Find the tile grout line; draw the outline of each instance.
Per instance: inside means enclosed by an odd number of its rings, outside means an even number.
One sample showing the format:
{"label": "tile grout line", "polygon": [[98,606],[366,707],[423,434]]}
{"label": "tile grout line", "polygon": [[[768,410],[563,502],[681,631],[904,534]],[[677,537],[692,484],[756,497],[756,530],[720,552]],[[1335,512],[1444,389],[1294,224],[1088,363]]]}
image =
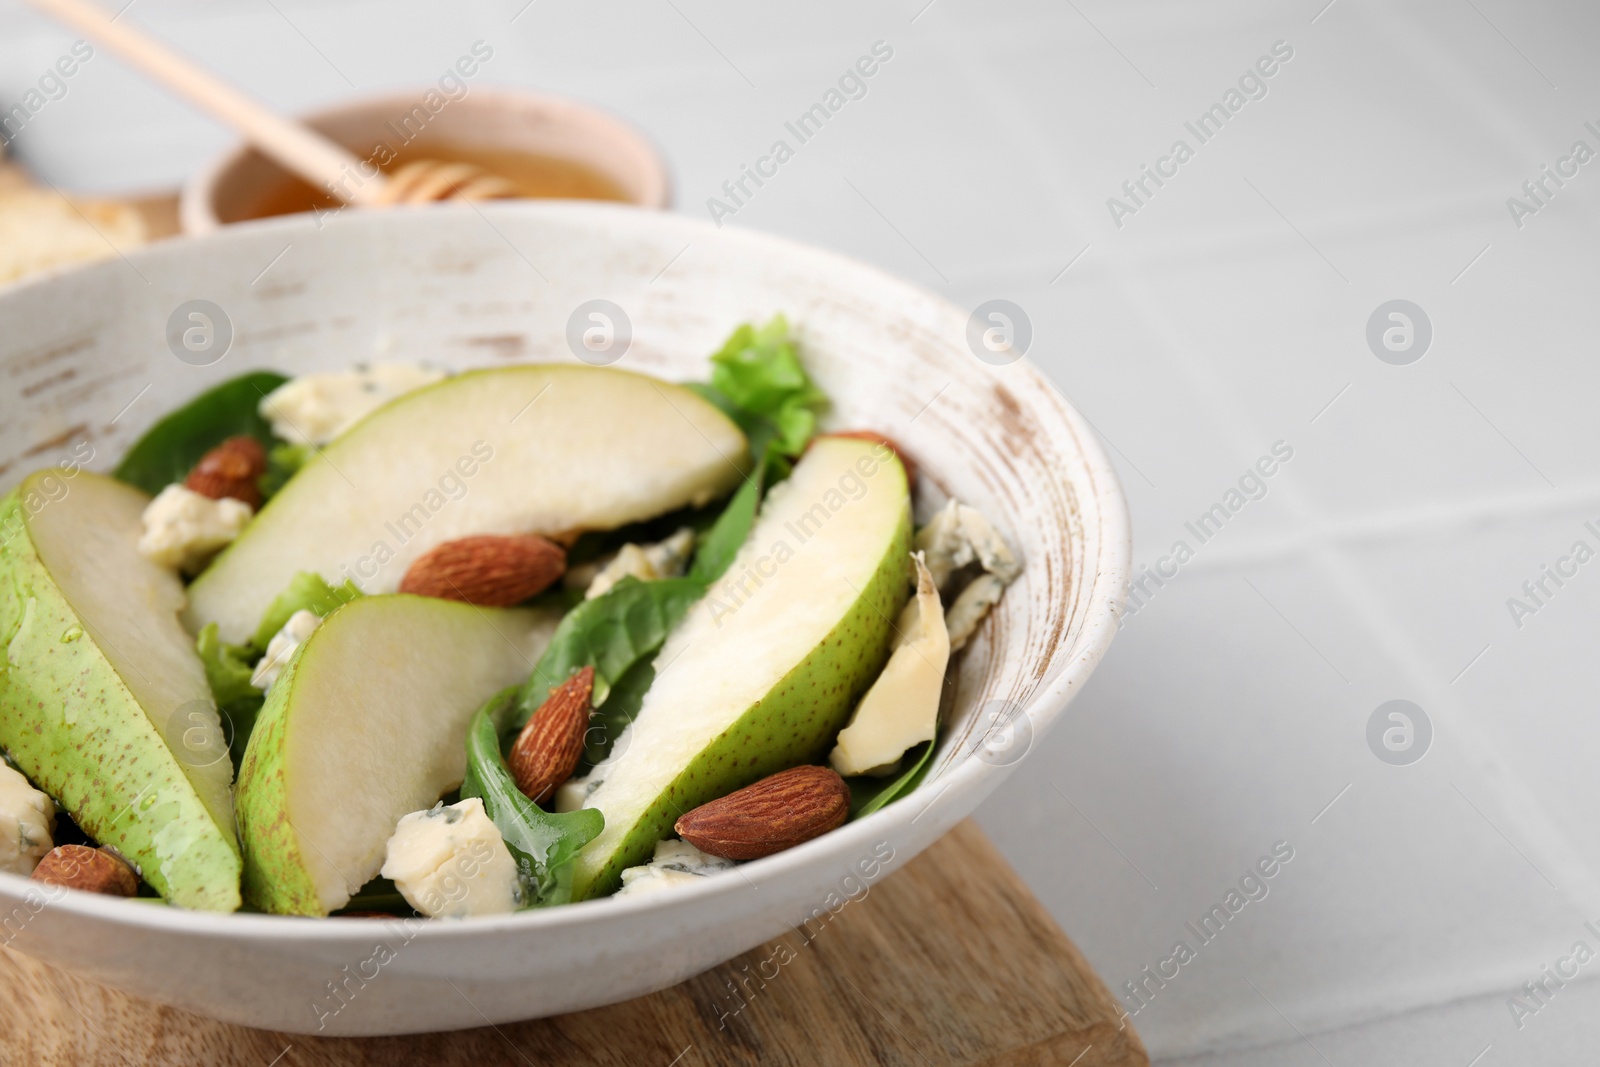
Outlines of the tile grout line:
{"label": "tile grout line", "polygon": [[[1600,878],[1544,810],[1544,806],[1467,715],[1460,714],[1447,686],[1442,686],[1407,630],[1398,624],[1346,550],[1335,545],[1312,545],[1309,563],[1336,592],[1337,599],[1352,611],[1365,639],[1420,693],[1425,693],[1458,735],[1474,774],[1493,782],[1498,776],[1508,784],[1495,790],[1505,803],[1509,819],[1534,851],[1557,862],[1560,881],[1578,887],[1577,899],[1589,912],[1600,910]],[[1214,401],[1209,410],[1235,416],[1224,422],[1218,438],[1247,454],[1254,445],[1232,428],[1255,425],[1233,392],[1218,386],[1218,369],[1205,356],[1191,350],[1171,324],[1159,298],[1127,269],[1114,248],[1106,258],[1105,274],[1197,393]],[[1281,494],[1297,524],[1314,532],[1327,522],[1308,496],[1289,482]],[[1094,229],[1085,222],[1083,210],[1066,207],[1068,230],[1081,240]],[[1018,114],[1011,94],[982,87],[1003,116]]]}

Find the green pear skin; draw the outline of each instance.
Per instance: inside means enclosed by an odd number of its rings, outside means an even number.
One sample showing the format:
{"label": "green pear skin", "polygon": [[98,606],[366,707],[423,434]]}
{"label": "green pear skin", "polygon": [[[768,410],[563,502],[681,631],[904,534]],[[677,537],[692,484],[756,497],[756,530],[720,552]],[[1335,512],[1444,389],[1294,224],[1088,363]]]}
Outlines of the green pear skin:
{"label": "green pear skin", "polygon": [[492,693],[525,680],[560,618],[557,612],[534,608],[481,608],[455,601],[407,595],[381,595],[354,600],[333,611],[292,655],[259,714],[241,765],[236,793],[244,857],[244,897],[249,905],[272,913],[320,916],[344,906],[353,892],[379,873],[390,837],[402,815],[428,808],[462,781],[466,767],[465,734],[470,717]]}
{"label": "green pear skin", "polygon": [[396,592],[411,563],[438,544],[473,535],[537,533],[552,536],[617,527],[718,499],[739,483],[747,454],[745,435],[715,406],[684,387],[616,368],[560,364],[522,364],[463,372],[390,401],[314,455],[191,586],[184,621],[193,633],[216,621],[223,641],[242,642],[252,633],[265,609],[297,571],[314,571],[333,584],[350,579],[369,595]]}
{"label": "green pear skin", "polygon": [[314,880],[301,855],[301,843],[285,811],[287,787],[282,762],[275,755],[283,751],[288,723],[288,697],[298,656],[281,672],[258,715],[240,768],[237,798],[239,828],[246,861],[243,880],[243,893],[256,909],[283,914],[316,916],[326,914]]}
{"label": "green pear skin", "polygon": [[[219,799],[207,805],[158,728],[100,646],[99,626],[79,616],[41,559],[31,528],[44,509],[66,507],[62,498],[81,493],[96,497],[96,513],[115,526],[116,549],[134,550],[120,538],[137,539],[139,514],[147,498],[139,491],[88,472],[41,471],[0,501],[0,635],[8,655],[0,678],[0,742],[16,763],[98,842],[115,847],[166,900],[182,908],[228,912],[240,907],[241,858],[231,822],[219,822]],[[201,672],[200,690],[192,699],[209,703]],[[173,598],[182,601],[178,579],[171,575]],[[226,762],[225,746],[214,754]]]}
{"label": "green pear skin", "polygon": [[[878,675],[888,657],[893,622],[909,595],[911,517],[905,470],[892,452],[882,446],[840,438],[820,438],[797,467],[791,482],[802,480],[806,464],[831,462],[844,472],[871,455],[873,491],[887,494],[873,545],[877,566],[849,584],[856,591],[835,624],[800,659],[773,668],[781,673],[762,696],[742,709],[729,709],[730,723],[681,765],[664,790],[640,812],[631,804],[609,805],[602,785],[587,804],[603,811],[608,823],[602,835],[580,852],[574,863],[573,900],[589,899],[615,892],[625,868],[649,861],[656,842],[673,835],[673,825],[681,814],[783,769],[803,763],[821,763],[863,692]],[[669,672],[702,672],[709,688],[715,684],[718,663],[691,664],[693,643],[715,640],[716,597],[728,598],[747,557],[758,557],[781,540],[798,541],[770,512],[771,500],[727,575],[679,627],[681,632],[697,625],[707,635],[680,633],[685,662],[671,663],[677,651],[671,638],[660,657]],[[849,536],[852,522],[860,518],[847,503],[806,548],[828,554],[830,538]],[[780,566],[769,595],[789,598],[791,607],[818,590]],[[763,656],[763,641],[728,650],[727,664]],[[641,732],[613,769],[597,768],[596,775],[626,774],[627,757],[635,746],[651,747]],[[731,632],[745,620],[735,610],[720,620]],[[633,727],[637,729],[650,712],[650,696]],[[710,601],[712,614],[696,620]],[[807,491],[791,485],[791,494]]]}

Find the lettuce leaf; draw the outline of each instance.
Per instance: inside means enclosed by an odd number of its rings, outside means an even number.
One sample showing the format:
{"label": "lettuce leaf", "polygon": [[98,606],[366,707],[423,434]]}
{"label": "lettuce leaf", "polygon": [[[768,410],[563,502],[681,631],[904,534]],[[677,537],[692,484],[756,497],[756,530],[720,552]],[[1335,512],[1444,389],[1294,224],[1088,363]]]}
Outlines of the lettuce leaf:
{"label": "lettuce leaf", "polygon": [[548,813],[519,791],[501,755],[500,735],[518,706],[518,689],[513,687],[500,692],[475,713],[467,734],[467,773],[460,792],[461,798],[481,797],[487,814],[501,833],[522,874],[527,908],[563,904],[570,901],[571,861],[578,851],[602,832],[605,817],[595,808],[565,813]]}
{"label": "lettuce leaf", "polygon": [[814,384],[800,362],[785,318],[781,313],[759,328],[747,323],[739,326],[711,359],[713,365],[710,385],[692,384],[688,387],[723,410],[746,434],[758,470],[773,480],[787,475],[793,459],[799,456],[816,432],[818,414],[828,406],[827,396]]}
{"label": "lettuce leaf", "polygon": [[314,452],[311,446],[286,443],[278,443],[268,449],[268,469],[260,478],[259,485],[264,499],[269,499],[276,494],[299,469],[310,459]]}
{"label": "lettuce leaf", "polygon": [[313,572],[303,571],[296,574],[282,593],[273,600],[264,613],[251,643],[258,652],[264,652],[272,638],[298,610],[309,610],[323,618],[339,606],[363,595],[351,579],[337,586],[332,586],[319,575]]}
{"label": "lettuce leaf", "polygon": [[171,483],[182,482],[206,452],[229,437],[247,434],[270,449],[276,442],[269,423],[256,410],[262,398],[288,380],[284,375],[269,371],[255,371],[227,380],[162,418],[132,446],[114,472],[115,477],[154,496]]}
{"label": "lettuce leaf", "polygon": [[207,680],[221,715],[235,769],[239,766],[257,717],[264,703],[264,693],[251,684],[254,666],[259,661],[272,638],[297,610],[308,609],[323,617],[340,605],[362,595],[351,581],[332,587],[316,573],[299,572],[269,606],[250,642],[244,645],[222,643],[216,623],[208,624],[197,637],[196,648],[204,666]]}
{"label": "lettuce leaf", "polygon": [[260,696],[260,690],[249,683],[253,672],[252,658],[257,655],[249,646],[231,645],[221,641],[216,623],[210,623],[203,628],[197,638],[196,648],[204,665],[206,677],[213,695],[219,705],[245,698]]}
{"label": "lettuce leaf", "polygon": [[217,624],[211,623],[203,628],[197,638],[196,649],[204,665],[207,681],[219,709],[235,769],[240,764],[257,716],[264,703],[263,692],[251,684],[254,660],[261,654],[251,647],[226,644],[220,640]]}

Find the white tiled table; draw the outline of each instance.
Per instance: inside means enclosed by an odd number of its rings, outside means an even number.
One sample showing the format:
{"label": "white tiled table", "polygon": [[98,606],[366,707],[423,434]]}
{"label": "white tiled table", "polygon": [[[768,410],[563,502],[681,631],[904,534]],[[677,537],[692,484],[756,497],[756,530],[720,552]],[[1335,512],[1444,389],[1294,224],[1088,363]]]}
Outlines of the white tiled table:
{"label": "white tiled table", "polygon": [[[434,78],[477,38],[496,48],[484,80],[554,89],[609,105],[652,131],[672,157],[682,211],[695,213],[879,39],[894,59],[729,222],[788,234],[872,261],[969,306],[998,295],[1028,311],[1036,358],[1111,442],[1135,513],[1136,562],[1154,564],[1183,538],[1196,554],[1128,623],[1090,689],[979,817],[1113,987],[1166,957],[1180,937],[1198,950],[1134,1019],[1158,1058],[1196,1064],[1588,1063],[1599,1029],[1594,962],[1518,1029],[1506,999],[1564,955],[1600,914],[1600,721],[1590,711],[1599,676],[1600,561],[1585,566],[1518,628],[1505,602],[1571,546],[1600,515],[1600,366],[1593,357],[1600,162],[1589,164],[1519,230],[1505,200],[1600,125],[1600,7],[1510,0],[1063,3],[949,0],[773,6],[681,0],[579,5],[553,0],[422,4],[141,0],[127,13],[286,109]],[[172,184],[229,139],[100,56],[24,130],[15,148],[50,180],[84,190]],[[1134,215],[1115,226],[1105,201],[1157,156],[1280,39],[1294,57]],[[9,2],[0,5],[0,107],[15,101],[71,40]],[[1421,304],[1435,328],[1431,350],[1410,367],[1380,363],[1364,341],[1368,314],[1394,297]],[[1367,717],[1394,697],[1420,704],[1434,725],[1432,750],[1412,766],[1383,764],[1365,743]],[[1187,931],[1278,840],[1295,856],[1209,945]],[[1280,440],[1294,450],[1266,487],[1203,546],[1185,529]]]}

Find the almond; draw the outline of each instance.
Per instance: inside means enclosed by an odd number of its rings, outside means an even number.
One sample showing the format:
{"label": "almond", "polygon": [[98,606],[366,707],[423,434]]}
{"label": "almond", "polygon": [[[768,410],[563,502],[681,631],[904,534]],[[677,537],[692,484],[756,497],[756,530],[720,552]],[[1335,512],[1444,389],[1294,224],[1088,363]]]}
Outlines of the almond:
{"label": "almond", "polygon": [[779,772],[722,798],[697,807],[678,819],[674,829],[684,840],[710,855],[733,860],[749,860],[771,855],[810,840],[843,824],[849,815],[850,793],[847,783],[830,768],[807,765]]}
{"label": "almond", "polygon": [[872,430],[851,430],[830,433],[824,436],[849,438],[878,443],[886,446],[897,455],[906,471],[908,485],[914,484],[918,467],[902,447],[890,437]]}
{"label": "almond", "polygon": [[31,876],[33,880],[47,884],[114,896],[131,897],[137,893],[139,879],[127,862],[109,851],[76,844],[56,846],[43,857]]}
{"label": "almond", "polygon": [[535,803],[545,804],[572,775],[582,754],[589,719],[594,678],[594,667],[584,668],[555,688],[522,729],[509,755],[508,767],[519,789]]}
{"label": "almond", "polygon": [[480,606],[502,607],[517,604],[541,592],[563,575],[566,565],[565,550],[545,537],[530,534],[517,536],[484,535],[463,538],[438,545],[412,562],[400,585],[399,592],[461,601]]}
{"label": "almond", "polygon": [[186,478],[184,484],[186,488],[212,499],[234,498],[258,509],[262,501],[258,481],[268,468],[266,452],[260,442],[250,436],[236,436],[227,439],[206,453]]}

